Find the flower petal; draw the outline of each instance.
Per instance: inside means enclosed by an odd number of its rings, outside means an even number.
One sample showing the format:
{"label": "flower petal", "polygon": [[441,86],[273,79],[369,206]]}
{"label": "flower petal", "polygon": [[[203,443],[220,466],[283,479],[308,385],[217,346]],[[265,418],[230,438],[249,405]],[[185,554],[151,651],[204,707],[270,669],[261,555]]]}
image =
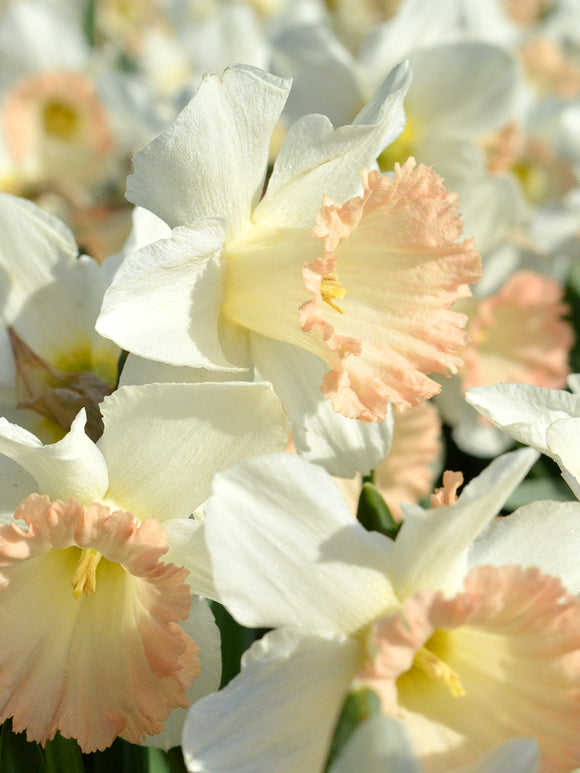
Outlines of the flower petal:
{"label": "flower petal", "polygon": [[215,472],[250,456],[282,450],[287,443],[288,427],[284,412],[270,385],[254,383],[202,383],[198,384],[157,384],[119,389],[103,403],[102,408],[105,430],[99,442],[99,448],[107,462],[109,473],[109,497],[141,519],[153,516],[160,521],[175,518],[186,518],[208,497],[211,478]]}
{"label": "flower petal", "polygon": [[281,454],[244,462],[216,476],[206,511],[205,536],[212,563],[215,583],[221,601],[242,624],[251,627],[297,626],[314,631],[355,632],[395,602],[393,592],[383,572],[391,547],[391,542],[380,534],[367,532],[354,519],[336,485],[324,470],[289,454]]}
{"label": "flower petal", "polygon": [[139,250],[126,258],[105,294],[102,309],[96,326],[99,333],[136,354],[177,365],[187,365],[212,369],[234,369],[224,356],[218,338],[217,325],[221,309],[224,271],[221,259],[224,231],[222,222],[211,219],[197,220],[193,227],[176,228],[169,239],[163,239]]}
{"label": "flower petal", "polygon": [[[0,527],[2,605],[6,623],[1,633],[0,673],[6,688],[0,710],[1,722],[12,715],[15,732],[26,729],[28,739],[43,743],[59,730],[63,736],[76,738],[84,752],[106,748],[119,734],[132,742],[140,742],[146,734],[159,732],[172,707],[188,705],[185,692],[199,672],[198,647],[176,623],[190,612],[191,593],[183,581],[187,571],[158,561],[166,549],[166,533],[154,519],[141,523],[128,513],[114,512],[97,503],[85,509],[71,497],[66,503],[33,494],[18,507],[15,517],[24,519],[28,526],[27,532],[14,525]],[[96,551],[101,557],[94,569],[94,586],[78,598],[73,594],[74,580],[84,555],[79,549]]]}
{"label": "flower petal", "polygon": [[456,504],[442,508],[427,510],[411,505],[402,505],[404,520],[392,553],[391,564],[391,574],[398,596],[402,600],[423,588],[435,588],[456,592],[464,579],[467,563],[467,550],[470,544],[485,528],[499,512],[507,498],[525,476],[538,456],[532,449],[523,449],[502,456],[495,460],[476,478],[465,487]]}
{"label": "flower petal", "polygon": [[222,79],[217,75],[206,75],[193,98],[172,126],[134,157],[134,172],[127,180],[127,199],[148,209],[159,216],[172,227],[190,224],[200,217],[221,217],[227,224],[230,237],[249,221],[252,208],[260,196],[267,167],[270,136],[283,108],[290,86],[288,81],[245,65],[236,65],[225,70]]}
{"label": "flower petal", "polygon": [[84,408],[73,421],[70,431],[62,440],[50,445],[44,445],[33,434],[0,418],[0,453],[14,460],[36,480],[38,490],[52,498],[71,496],[86,504],[104,498],[108,484],[108,475],[106,463],[100,451],[84,432],[86,418]]}
{"label": "flower petal", "polygon": [[518,441],[531,446],[546,454],[550,455],[546,442],[546,431],[549,425],[557,419],[580,416],[580,395],[572,394],[564,391],[523,384],[506,383],[485,387],[476,387],[469,390],[466,395],[466,400],[484,416]]}
{"label": "flower petal", "polygon": [[309,115],[296,122],[289,130],[277,159],[264,197],[253,214],[253,222],[292,226],[309,226],[312,222],[312,215],[318,208],[323,195],[327,195],[338,201],[343,201],[357,193],[359,188],[358,174],[362,168],[371,166],[384,148],[400,134],[404,126],[403,100],[411,80],[409,64],[405,62],[393,69],[372,98],[358,115],[352,124],[334,129],[328,118],[321,115]]}
{"label": "flower petal", "polygon": [[360,658],[360,644],[346,637],[314,637],[289,628],[268,634],[251,648],[244,658],[243,671],[226,688],[196,704],[190,711],[183,735],[183,748],[186,765],[189,771],[210,771],[218,773],[290,773],[321,770],[329,747],[332,732],[345,695]]}
{"label": "flower petal", "polygon": [[382,422],[366,423],[344,417],[334,411],[329,401],[321,395],[319,387],[327,367],[321,358],[296,346],[253,333],[250,337],[251,353],[260,375],[271,382],[289,417],[296,450],[302,458],[320,465],[332,475],[349,478],[357,471],[366,476],[387,453],[392,435],[392,419],[390,415]]}
{"label": "flower petal", "polygon": [[580,524],[580,502],[558,502],[542,501],[523,506],[508,516],[495,519],[475,541],[469,549],[468,562],[470,567],[481,565],[501,566],[516,563],[524,568],[536,566],[543,572],[560,578],[571,593],[580,595],[580,565],[578,561],[577,535]]}

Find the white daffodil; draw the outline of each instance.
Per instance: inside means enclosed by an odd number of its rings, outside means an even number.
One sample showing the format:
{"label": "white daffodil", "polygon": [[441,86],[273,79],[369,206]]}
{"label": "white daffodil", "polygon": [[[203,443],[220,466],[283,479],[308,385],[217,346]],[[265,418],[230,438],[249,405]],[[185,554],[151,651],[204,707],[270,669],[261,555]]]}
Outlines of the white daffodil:
{"label": "white daffodil", "polygon": [[73,423],[70,432],[57,444],[44,446],[31,432],[0,420],[0,473],[3,481],[0,509],[0,599],[4,621],[0,635],[0,722],[10,717],[16,732],[26,730],[28,739],[43,743],[57,732],[76,739],[85,753],[107,747],[118,735],[132,742],[168,747],[178,744],[187,705],[218,687],[220,676],[219,634],[206,602],[194,594],[215,595],[202,534],[204,523],[193,515],[207,497],[213,472],[247,456],[285,447],[288,423],[269,385],[239,384],[194,384],[120,388],[103,403],[104,433],[96,445],[84,434],[84,410]]}
{"label": "white daffodil", "polygon": [[488,420],[519,442],[533,447],[554,459],[562,469],[562,475],[576,496],[580,500],[580,449],[577,441],[580,424],[580,374],[575,374],[567,379],[572,392],[516,383],[497,384],[493,386],[472,388],[466,394],[467,401]]}
{"label": "white daffodil", "polygon": [[295,457],[277,457],[242,464],[216,477],[207,510],[206,535],[216,587],[224,604],[243,625],[279,627],[249,653],[241,677],[191,711],[184,733],[185,755],[191,770],[320,770],[342,699],[352,679],[378,691],[382,713],[401,719],[424,770],[436,772],[471,763],[514,736],[537,737],[543,769],[564,773],[580,761],[578,735],[580,680],[580,603],[572,595],[580,590],[577,540],[580,504],[540,502],[493,521],[506,498],[522,479],[537,455],[529,448],[497,459],[454,500],[454,476],[437,500],[449,503],[431,510],[403,504],[405,519],[395,542],[360,527],[327,474]]}
{"label": "white daffodil", "polygon": [[97,405],[115,387],[120,348],[95,333],[94,327],[104,292],[118,263],[115,259],[100,266],[88,256],[81,256],[72,233],[62,222],[30,202],[7,194],[0,194],[0,225],[2,236],[0,247],[0,268],[3,290],[0,306],[0,415],[26,427],[48,442],[63,436],[81,407],[86,408],[91,436],[97,438],[102,428]]}
{"label": "white daffodil", "polygon": [[432,171],[409,162],[397,171],[393,180],[368,169],[382,149],[400,133],[403,123],[402,100],[411,79],[407,64],[396,67],[352,125],[335,129],[323,115],[308,115],[290,129],[262,198],[270,138],[289,91],[289,82],[246,66],[231,67],[222,77],[208,76],[173,126],[135,157],[135,171],[128,181],[128,198],[162,217],[173,229],[171,237],[137,251],[126,259],[105,296],[97,330],[136,354],[174,364],[214,369],[255,368],[275,386],[291,419],[300,425],[304,416],[318,418],[320,390],[341,416],[367,422],[384,420],[391,402],[405,409],[440,389],[425,373],[455,371],[461,364],[455,352],[464,340],[463,319],[448,308],[456,299],[469,295],[468,283],[479,279],[479,257],[470,241],[456,242],[462,231],[455,200]]}

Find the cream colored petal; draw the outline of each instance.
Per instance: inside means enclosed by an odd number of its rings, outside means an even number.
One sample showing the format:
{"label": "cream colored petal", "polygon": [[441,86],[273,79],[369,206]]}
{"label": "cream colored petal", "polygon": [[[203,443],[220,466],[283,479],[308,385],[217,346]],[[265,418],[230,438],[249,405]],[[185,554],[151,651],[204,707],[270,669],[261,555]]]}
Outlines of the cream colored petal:
{"label": "cream colored petal", "polygon": [[208,497],[211,479],[215,472],[248,457],[284,449],[287,443],[288,429],[286,416],[270,384],[242,383],[154,384],[119,389],[104,402],[102,407],[105,429],[98,446],[109,467],[109,484],[108,497],[140,518],[153,517],[161,521],[173,518],[187,518]]}

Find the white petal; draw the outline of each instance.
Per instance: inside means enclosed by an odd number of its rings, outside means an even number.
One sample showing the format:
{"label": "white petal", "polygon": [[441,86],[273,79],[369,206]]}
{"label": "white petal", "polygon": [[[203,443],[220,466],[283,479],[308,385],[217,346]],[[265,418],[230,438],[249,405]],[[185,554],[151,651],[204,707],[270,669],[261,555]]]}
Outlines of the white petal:
{"label": "white petal", "polygon": [[386,78],[374,96],[351,124],[334,129],[327,117],[320,115],[309,115],[295,123],[288,132],[278,157],[264,197],[254,212],[253,218],[255,222],[292,226],[311,226],[324,194],[341,203],[358,193],[360,184],[360,170],[371,166],[385,147],[396,139],[404,128],[403,100],[409,86],[411,75],[408,63],[403,63],[395,68]]}
{"label": "white petal", "polygon": [[188,518],[174,518],[164,523],[168,536],[169,549],[165,557],[166,561],[187,568],[189,572],[186,581],[191,588],[193,593],[217,601],[219,597],[214,584],[212,565],[205,538],[205,525],[204,521]]}
{"label": "white petal", "polygon": [[70,431],[62,440],[50,445],[44,445],[33,434],[0,418],[0,453],[14,460],[35,479],[38,488],[36,493],[46,494],[51,499],[64,499],[74,497],[83,504],[89,504],[102,499],[106,493],[108,482],[107,466],[100,451],[84,432],[86,418],[84,408],[73,421]]}
{"label": "white petal", "polygon": [[26,200],[2,193],[0,197],[0,228],[2,232],[2,242],[0,246],[0,267],[5,274],[3,278],[3,300],[2,311],[6,319],[13,321],[20,312],[23,305],[41,289],[54,282],[53,271],[57,265],[72,261],[77,257],[78,250],[75,240],[70,230],[58,219]]}
{"label": "white petal", "polygon": [[316,631],[354,632],[386,610],[394,601],[392,590],[383,573],[391,546],[391,542],[380,534],[367,532],[352,516],[336,485],[324,470],[289,454],[281,454],[245,462],[215,477],[212,496],[207,503],[205,529],[207,546],[211,557],[216,588],[222,602],[239,622],[249,627],[290,625]]}
{"label": "white petal", "polygon": [[[206,601],[202,598],[194,597],[190,614],[188,618],[179,624],[185,633],[193,639],[200,649],[198,656],[201,664],[200,675],[195,679],[193,687],[185,692],[191,705],[205,696],[218,690],[221,677],[221,659],[220,634],[212,613]],[[170,714],[163,724],[164,728],[162,732],[153,736],[149,736],[143,741],[143,745],[166,749],[181,745],[182,734],[187,715],[188,709],[176,708]]]}
{"label": "white petal", "polygon": [[330,402],[321,395],[320,386],[328,367],[322,359],[298,347],[253,333],[250,338],[252,355],[260,375],[272,383],[292,423],[292,433],[297,453],[308,461],[321,465],[332,475],[340,477],[352,477],[357,471],[366,476],[388,453],[392,437],[392,415],[388,416],[383,422],[366,423],[344,417],[334,411]]}
{"label": "white petal", "polygon": [[436,133],[450,131],[460,134],[479,134],[493,131],[506,121],[513,106],[518,74],[515,58],[505,49],[479,42],[470,41],[432,47],[415,53],[411,58],[413,80],[406,102],[406,109],[426,132]]}
{"label": "white petal", "polygon": [[546,435],[546,441],[549,453],[561,468],[562,475],[578,499],[580,499],[580,448],[578,442],[578,435],[580,428],[580,417],[558,419],[547,428]]}
{"label": "white petal", "polygon": [[308,114],[321,113],[327,116],[335,126],[351,123],[365,101],[362,93],[361,80],[355,59],[333,34],[328,26],[321,24],[291,25],[275,37],[273,42],[272,67],[277,73],[293,77],[293,85],[284,110],[284,117],[289,125]]}
{"label": "white petal", "polygon": [[102,407],[105,429],[98,445],[108,465],[110,481],[108,496],[139,518],[154,517],[161,521],[173,518],[186,518],[208,497],[211,478],[215,472],[249,456],[281,450],[287,442],[288,428],[283,410],[270,385],[249,383],[157,384],[135,387],[123,387],[105,400]]}
{"label": "white petal", "polygon": [[502,456],[495,460],[476,478],[467,485],[455,504],[440,508],[425,510],[418,506],[401,505],[405,517],[392,554],[392,579],[398,595],[402,601],[421,589],[430,588],[457,592],[463,580],[467,565],[467,550],[472,541],[478,536],[499,512],[508,497],[525,476],[538,455],[531,449],[523,449]]}
{"label": "white petal", "polygon": [[19,503],[29,495],[36,492],[37,486],[32,476],[13,460],[4,456],[0,456],[0,489],[1,493],[0,512],[0,523],[8,523],[12,521],[16,507]]}
{"label": "white petal", "polygon": [[291,773],[322,770],[335,723],[350,682],[358,666],[360,651],[358,643],[345,637],[319,638],[291,630],[281,630],[269,634],[254,645],[245,658],[242,673],[220,692],[198,703],[190,710],[183,736],[184,757],[189,771],[220,773]]}
{"label": "white petal", "polygon": [[98,331],[124,348],[143,356],[177,365],[187,365],[212,369],[233,368],[223,355],[218,336],[218,321],[221,307],[224,269],[220,259],[224,235],[223,226],[218,220],[198,220],[194,226],[175,229],[169,239],[161,240],[143,248],[126,258],[105,295],[102,310],[96,326]]}
{"label": "white petal", "polygon": [[580,416],[580,396],[563,391],[523,384],[506,383],[487,387],[476,387],[469,389],[466,395],[467,401],[489,420],[517,440],[550,455],[546,442],[546,431],[549,425],[557,419]]}
{"label": "white petal", "polygon": [[127,180],[127,199],[155,213],[171,226],[190,224],[199,217],[221,217],[227,223],[230,235],[249,221],[252,207],[260,196],[267,166],[270,137],[285,102],[290,86],[288,81],[248,66],[238,65],[226,69],[221,79],[218,75],[205,75],[196,94],[171,127],[134,157],[134,172]]}
{"label": "white petal", "polygon": [[535,566],[546,574],[560,577],[568,590],[573,594],[580,594],[580,563],[578,559],[580,524],[580,502],[561,502],[539,501],[521,507],[509,516],[496,519],[490,523],[484,532],[473,544],[469,550],[468,562],[470,568],[479,565],[499,566],[517,564],[525,568]]}
{"label": "white petal", "polygon": [[251,380],[251,371],[209,370],[202,368],[193,368],[186,366],[177,366],[143,358],[130,353],[124,364],[119,383],[120,386],[131,385],[141,385],[155,383],[190,383]]}
{"label": "white petal", "polygon": [[413,751],[403,726],[390,717],[377,714],[360,724],[355,730],[337,760],[330,766],[329,773],[353,773],[353,771],[362,771],[366,773],[421,773],[421,768]]}

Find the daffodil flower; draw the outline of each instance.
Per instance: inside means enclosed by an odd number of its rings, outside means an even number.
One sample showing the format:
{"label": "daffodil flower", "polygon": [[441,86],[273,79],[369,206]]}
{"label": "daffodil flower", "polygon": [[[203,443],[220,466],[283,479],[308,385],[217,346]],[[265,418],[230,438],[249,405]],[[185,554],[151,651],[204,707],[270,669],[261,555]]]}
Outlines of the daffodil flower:
{"label": "daffodil flower", "polygon": [[288,426],[279,402],[267,384],[204,384],[200,385],[156,385],[121,388],[103,403],[104,433],[96,445],[84,434],[84,410],[75,420],[68,435],[54,445],[45,445],[24,429],[0,419],[0,473],[2,480],[0,543],[0,599],[4,622],[0,636],[0,722],[11,716],[15,732],[26,730],[28,739],[44,743],[57,732],[76,739],[85,753],[108,747],[116,737],[166,748],[177,744],[188,704],[218,687],[221,665],[218,631],[205,600],[196,595],[215,596],[203,535],[203,522],[196,512],[208,495],[211,476],[217,470],[246,456],[285,447]]}
{"label": "daffodil flower", "polygon": [[[432,773],[470,764],[516,735],[537,738],[542,769],[566,773],[580,761],[578,734],[580,682],[580,604],[574,595],[580,588],[577,558],[579,503],[534,503],[507,517],[493,520],[538,455],[528,448],[497,459],[455,499],[456,478],[449,475],[439,501],[448,503],[427,511],[416,505],[402,505],[405,517],[396,541],[361,528],[327,474],[295,457],[276,457],[242,464],[217,476],[207,510],[206,534],[216,586],[224,603],[242,624],[277,628],[249,652],[241,676],[225,689],[192,709],[184,733],[184,749],[191,770],[227,770],[231,760],[254,760],[253,770],[272,770],[274,754],[285,763],[276,770],[321,770],[341,702],[352,681],[376,689],[383,713],[399,719],[406,728],[418,760]],[[251,732],[241,735],[250,714]],[[222,737],[221,718],[227,717]]]}
{"label": "daffodil flower", "polygon": [[404,124],[402,101],[411,79],[407,64],[396,67],[352,124],[335,129],[323,115],[307,115],[290,129],[262,197],[271,134],[288,94],[290,82],[248,67],[234,66],[221,77],[207,76],[174,125],[134,157],[135,173],[128,179],[128,198],[163,218],[173,229],[171,237],[137,251],[126,259],[106,294],[97,329],[133,353],[174,364],[216,369],[255,368],[275,386],[292,420],[315,411],[320,390],[340,415],[372,423],[384,419],[391,403],[403,408],[419,403],[440,388],[425,373],[456,371],[462,362],[456,353],[464,341],[464,317],[448,309],[457,298],[469,296],[468,284],[480,277],[480,260],[471,241],[457,242],[463,231],[455,200],[432,170],[407,162],[391,179],[369,170],[379,153],[399,134]]}

